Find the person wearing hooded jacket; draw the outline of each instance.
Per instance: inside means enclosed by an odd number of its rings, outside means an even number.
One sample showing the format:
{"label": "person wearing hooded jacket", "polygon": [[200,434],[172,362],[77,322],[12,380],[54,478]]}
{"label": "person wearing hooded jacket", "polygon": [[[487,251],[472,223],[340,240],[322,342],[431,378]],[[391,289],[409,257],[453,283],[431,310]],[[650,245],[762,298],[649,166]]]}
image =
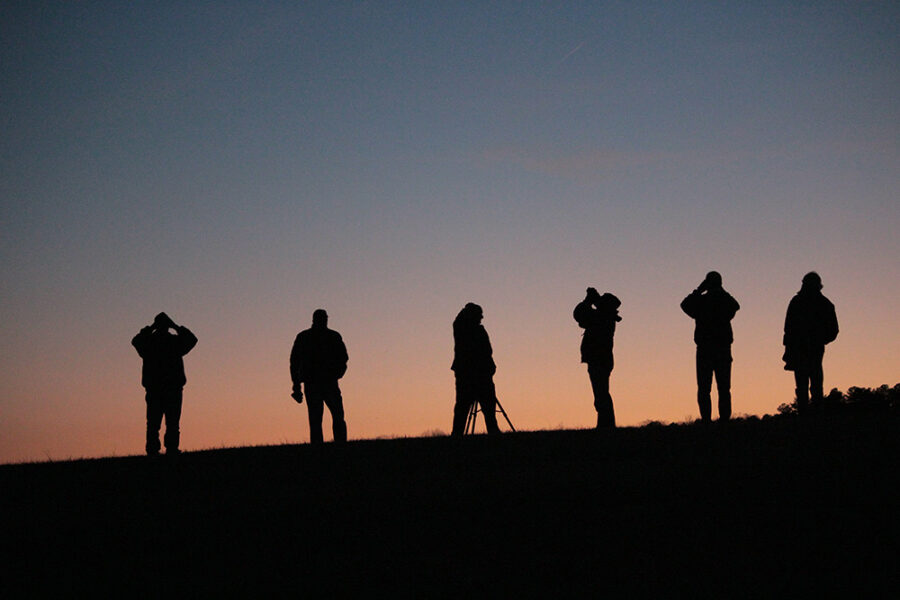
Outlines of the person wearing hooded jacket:
{"label": "person wearing hooded jacket", "polygon": [[820,276],[815,272],[810,272],[803,277],[800,291],[789,302],[785,321],[783,342],[785,349],[784,355],[785,369],[795,373],[797,411],[801,413],[805,412],[811,397],[813,405],[823,401],[823,361],[825,346],[836,339],[839,331],[835,308],[832,302],[821,293],[822,285]]}
{"label": "person wearing hooded jacket", "polygon": [[615,427],[615,417],[613,401],[609,391],[610,376],[614,366],[613,349],[613,341],[616,323],[622,320],[617,311],[621,303],[617,297],[610,293],[599,294],[595,288],[587,288],[586,298],[576,305],[572,315],[578,324],[584,331],[580,348],[582,363],[586,362],[594,396],[594,406],[597,412],[597,428]]}
{"label": "person wearing hooded jacket", "polygon": [[484,417],[486,430],[490,434],[501,433],[496,418],[496,393],[493,377],[497,369],[492,356],[492,349],[489,337],[482,324],[483,310],[479,305],[470,302],[459,312],[453,323],[454,349],[454,358],[451,368],[455,374],[456,399],[453,414],[452,437],[461,437],[465,432],[467,418],[472,406],[477,402],[480,406]]}

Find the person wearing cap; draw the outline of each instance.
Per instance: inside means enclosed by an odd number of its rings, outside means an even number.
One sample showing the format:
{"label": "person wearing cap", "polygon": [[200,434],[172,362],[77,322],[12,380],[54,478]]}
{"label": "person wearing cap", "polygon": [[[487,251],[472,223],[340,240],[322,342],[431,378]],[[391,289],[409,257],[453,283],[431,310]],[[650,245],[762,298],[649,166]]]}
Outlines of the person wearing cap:
{"label": "person wearing cap", "polygon": [[594,396],[594,406],[597,412],[597,429],[615,427],[615,417],[613,401],[609,389],[610,376],[614,366],[613,351],[613,341],[616,323],[622,320],[617,311],[621,303],[617,297],[610,293],[599,294],[595,288],[589,287],[585,298],[573,310],[573,317],[584,332],[580,348],[582,363],[586,362]]}
{"label": "person wearing cap", "polygon": [[823,361],[825,346],[836,339],[839,331],[835,308],[832,302],[821,293],[823,285],[820,276],[815,272],[810,272],[803,277],[800,291],[789,302],[785,321],[783,343],[785,347],[784,357],[785,369],[794,372],[796,388],[796,404],[798,412],[805,413],[811,396],[813,406],[823,400]]}
{"label": "person wearing cap", "polygon": [[496,393],[493,377],[496,371],[496,366],[492,357],[492,349],[488,334],[482,324],[483,312],[479,305],[468,302],[458,314],[453,323],[454,349],[454,358],[451,368],[454,372],[456,395],[451,436],[460,438],[465,432],[467,418],[472,406],[476,403],[480,405],[484,418],[486,430],[490,434],[501,433],[496,418]]}
{"label": "person wearing cap", "polygon": [[164,416],[166,424],[164,442],[167,456],[179,454],[180,432],[179,426],[183,400],[183,390],[186,380],[183,357],[194,348],[198,340],[194,334],[185,327],[175,324],[166,313],[161,312],[155,318],[152,324],[143,328],[131,341],[142,360],[142,385],[146,391],[146,453],[150,456],[158,455],[161,447],[158,433]]}
{"label": "person wearing cap", "polygon": [[322,420],[325,406],[329,409],[332,419],[333,440],[339,443],[347,441],[347,430],[341,392],[337,381],[346,373],[348,358],[347,350],[340,334],[328,328],[328,313],[323,309],[316,309],[313,314],[311,328],[300,332],[295,339],[290,356],[290,370],[293,386],[292,397],[298,403],[302,403],[305,390],[310,426],[310,444],[323,444]]}
{"label": "person wearing cap", "polygon": [[723,288],[721,275],[715,271],[710,271],[702,283],[681,302],[681,309],[695,321],[694,339],[696,346],[696,371],[698,390],[697,396],[701,420],[707,422],[711,421],[711,390],[713,375],[717,383],[719,420],[729,420],[731,415],[731,378],[733,333],[731,322],[741,305]]}

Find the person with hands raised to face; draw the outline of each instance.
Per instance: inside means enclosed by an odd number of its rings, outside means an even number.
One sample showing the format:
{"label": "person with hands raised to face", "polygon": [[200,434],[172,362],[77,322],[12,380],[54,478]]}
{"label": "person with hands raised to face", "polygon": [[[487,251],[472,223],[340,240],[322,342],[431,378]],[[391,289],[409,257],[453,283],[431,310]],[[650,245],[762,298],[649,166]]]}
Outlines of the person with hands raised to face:
{"label": "person with hands raised to face", "polygon": [[731,377],[732,357],[731,348],[733,340],[731,321],[741,306],[722,286],[722,277],[717,271],[710,271],[701,284],[682,301],[681,306],[682,310],[695,321],[694,339],[696,346],[696,371],[698,390],[697,398],[702,422],[711,421],[711,390],[713,375],[717,383],[719,420],[726,421],[731,418]]}
{"label": "person with hands raised to face", "polygon": [[161,312],[155,318],[152,324],[141,329],[131,342],[143,360],[142,384],[146,391],[146,453],[151,456],[158,455],[160,448],[159,433],[163,417],[166,423],[164,441],[167,455],[179,454],[180,432],[180,421],[183,399],[183,390],[186,380],[183,357],[194,348],[198,340],[187,327],[177,325],[166,313]]}
{"label": "person with hands raised to face", "polygon": [[597,412],[597,428],[615,428],[615,416],[613,402],[609,389],[610,376],[614,366],[613,351],[613,340],[617,321],[622,321],[617,311],[621,303],[617,297],[610,293],[599,294],[595,288],[589,286],[584,300],[577,304],[573,312],[574,319],[584,331],[581,344],[581,361],[587,365],[594,396],[594,406]]}

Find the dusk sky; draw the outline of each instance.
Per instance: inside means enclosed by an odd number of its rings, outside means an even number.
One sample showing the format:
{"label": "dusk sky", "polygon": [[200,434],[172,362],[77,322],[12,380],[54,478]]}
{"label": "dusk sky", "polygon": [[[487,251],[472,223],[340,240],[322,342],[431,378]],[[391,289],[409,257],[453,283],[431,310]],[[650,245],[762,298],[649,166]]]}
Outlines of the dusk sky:
{"label": "dusk sky", "polygon": [[451,322],[466,301],[481,304],[494,350],[498,396],[517,429],[587,428],[597,419],[572,310],[590,285],[622,299],[611,385],[618,424],[697,419],[693,324],[678,305],[712,268],[722,273],[725,287],[741,304],[734,326],[733,404],[735,415],[769,415],[793,398],[793,378],[781,363],[784,313],[805,272],[816,270],[837,310],[841,333],[825,354],[825,389],[900,383],[900,3],[894,2],[346,2],[86,3],[2,2],[0,11],[0,462],[142,454],[145,420],[140,360],[129,341],[162,310],[195,333],[200,342],[186,358],[182,449],[307,442],[307,410],[290,399],[289,352],[296,333],[310,326],[312,310],[325,307],[351,356],[342,387],[350,439],[417,436],[450,431],[454,399]]}

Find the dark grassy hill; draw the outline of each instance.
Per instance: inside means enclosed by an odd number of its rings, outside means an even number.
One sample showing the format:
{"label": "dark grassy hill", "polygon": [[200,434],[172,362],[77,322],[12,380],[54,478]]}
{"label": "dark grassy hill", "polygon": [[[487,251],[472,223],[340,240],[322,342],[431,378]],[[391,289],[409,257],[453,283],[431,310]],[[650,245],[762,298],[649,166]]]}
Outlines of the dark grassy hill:
{"label": "dark grassy hill", "polygon": [[186,453],[176,459],[136,457],[0,467],[2,538],[4,596],[86,592],[148,595],[242,595],[388,591],[408,597],[443,597],[466,592],[512,596],[663,592],[674,596],[759,596],[829,591],[848,596],[896,590],[900,535],[897,516],[898,417],[890,412],[797,420],[789,417],[743,420],[721,425],[646,426],[605,432],[565,431],[505,434],[497,440],[479,436],[458,441],[442,438],[360,441],[338,447],[281,446]]}

